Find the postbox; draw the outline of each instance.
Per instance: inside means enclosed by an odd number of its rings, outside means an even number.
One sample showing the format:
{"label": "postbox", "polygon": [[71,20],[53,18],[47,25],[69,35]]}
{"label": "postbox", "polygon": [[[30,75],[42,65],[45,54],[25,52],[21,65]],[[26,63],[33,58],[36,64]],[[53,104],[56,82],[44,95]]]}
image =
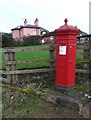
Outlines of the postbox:
{"label": "postbox", "polygon": [[65,24],[58,29],[57,28],[54,32],[56,41],[56,74],[55,72],[56,76],[56,81],[55,79],[56,86],[60,88],[61,89],[67,89],[67,90],[71,88],[75,85],[75,81],[76,65],[76,42],[77,36],[80,31],[78,28],[72,26],[67,24],[68,21],[67,18],[64,20]]}

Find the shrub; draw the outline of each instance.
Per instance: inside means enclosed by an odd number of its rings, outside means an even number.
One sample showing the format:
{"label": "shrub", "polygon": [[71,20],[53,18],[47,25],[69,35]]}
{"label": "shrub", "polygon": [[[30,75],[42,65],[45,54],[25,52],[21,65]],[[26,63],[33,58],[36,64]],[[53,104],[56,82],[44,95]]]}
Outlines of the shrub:
{"label": "shrub", "polygon": [[30,45],[30,46],[33,45],[40,45],[41,43],[42,37],[40,36],[30,36],[28,37],[24,37],[23,40],[25,46]]}
{"label": "shrub", "polygon": [[13,45],[13,40],[11,34],[6,33],[2,33],[2,47],[12,47]]}
{"label": "shrub", "polygon": [[16,40],[12,39],[12,38],[11,34],[5,33],[3,33],[2,36],[2,47],[10,47],[23,46],[27,46],[36,45],[40,45],[41,43],[42,37],[40,36],[30,36],[19,39]]}

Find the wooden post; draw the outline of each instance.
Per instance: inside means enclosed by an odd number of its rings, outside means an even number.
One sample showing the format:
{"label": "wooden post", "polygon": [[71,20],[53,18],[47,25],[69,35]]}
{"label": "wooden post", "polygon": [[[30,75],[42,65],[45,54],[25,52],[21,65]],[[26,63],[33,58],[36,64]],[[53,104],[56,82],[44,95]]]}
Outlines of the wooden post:
{"label": "wooden post", "polygon": [[90,58],[90,48],[86,48],[85,50],[84,48],[83,54],[83,58],[87,60],[91,59]]}
{"label": "wooden post", "polygon": [[[90,61],[91,57],[90,59],[91,55],[91,35],[89,38],[89,49],[90,47],[89,54],[90,54],[89,61],[89,70],[91,70],[91,59]],[[89,87],[91,87],[91,72],[89,72]]]}
{"label": "wooden post", "polygon": [[[5,52],[6,64],[6,71],[11,71],[11,72],[16,70],[16,66],[15,57],[15,53],[13,48],[8,48],[10,49],[7,48]],[[14,115],[16,108],[16,95],[18,95],[16,91],[12,89],[11,88],[9,95],[10,93],[10,99],[12,106],[12,111]],[[7,75],[7,78],[10,82],[10,86],[14,86],[18,84],[16,84],[17,82],[17,75],[13,75],[15,74],[11,75]]]}
{"label": "wooden post", "polygon": [[[14,63],[11,64],[11,71],[15,71],[16,69],[16,63],[13,61],[15,61],[15,52],[11,52],[10,56],[11,54],[11,62],[14,62]],[[11,75],[11,84],[14,84],[15,85],[17,81],[17,75]]]}
{"label": "wooden post", "polygon": [[[6,71],[15,71],[16,69],[15,56],[15,51],[14,53],[13,49],[8,48],[10,49],[7,48],[5,52],[5,56],[6,66]],[[17,79],[17,75],[7,75],[7,78],[11,85],[17,84],[16,83]],[[10,62],[10,63],[9,64],[9,62]]]}
{"label": "wooden post", "polygon": [[[87,45],[87,48],[84,48],[83,53],[83,59],[88,60],[88,62],[84,62],[83,65],[83,69],[88,70],[88,74],[83,74],[84,83],[85,82],[89,82],[90,75],[89,77],[90,73],[89,75],[90,63],[90,43],[88,47]],[[91,40],[90,41],[91,38],[89,38],[89,44]]]}
{"label": "wooden post", "polygon": [[[55,56],[54,55],[55,47],[53,43],[51,46],[50,44],[49,53],[50,65],[50,69],[54,69],[55,67]],[[53,80],[54,80],[54,75],[55,77],[54,73],[50,72],[50,79]]]}
{"label": "wooden post", "polygon": [[[6,64],[5,68],[6,66],[6,71],[10,71],[11,69],[11,67],[8,63],[9,60],[10,62],[10,56],[9,52],[6,51],[5,54],[5,60]],[[8,82],[12,81],[11,80],[11,75],[8,74],[7,77]]]}

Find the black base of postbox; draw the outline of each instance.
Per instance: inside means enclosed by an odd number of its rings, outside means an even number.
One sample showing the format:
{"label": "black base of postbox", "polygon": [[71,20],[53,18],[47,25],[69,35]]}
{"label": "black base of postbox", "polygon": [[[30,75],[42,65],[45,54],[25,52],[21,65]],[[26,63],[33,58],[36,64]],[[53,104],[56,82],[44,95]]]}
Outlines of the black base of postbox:
{"label": "black base of postbox", "polygon": [[74,89],[75,85],[68,87],[60,86],[56,86],[56,89],[59,90],[65,91],[69,91]]}

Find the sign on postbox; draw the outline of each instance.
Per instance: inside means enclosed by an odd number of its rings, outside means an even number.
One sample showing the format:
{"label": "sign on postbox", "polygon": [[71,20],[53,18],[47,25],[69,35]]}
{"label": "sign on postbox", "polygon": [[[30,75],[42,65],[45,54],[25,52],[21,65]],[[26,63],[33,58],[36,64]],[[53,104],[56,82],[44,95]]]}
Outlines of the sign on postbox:
{"label": "sign on postbox", "polygon": [[67,46],[59,46],[59,54],[62,55],[66,55],[66,52]]}
{"label": "sign on postbox", "polygon": [[64,20],[65,24],[66,25],[61,26],[60,28],[55,30],[54,32],[56,40],[56,81],[55,79],[56,86],[60,87],[62,89],[68,89],[74,86],[75,84],[75,80],[76,64],[76,43],[77,35],[80,31],[79,29],[69,25],[67,25],[68,20],[66,19]]}

